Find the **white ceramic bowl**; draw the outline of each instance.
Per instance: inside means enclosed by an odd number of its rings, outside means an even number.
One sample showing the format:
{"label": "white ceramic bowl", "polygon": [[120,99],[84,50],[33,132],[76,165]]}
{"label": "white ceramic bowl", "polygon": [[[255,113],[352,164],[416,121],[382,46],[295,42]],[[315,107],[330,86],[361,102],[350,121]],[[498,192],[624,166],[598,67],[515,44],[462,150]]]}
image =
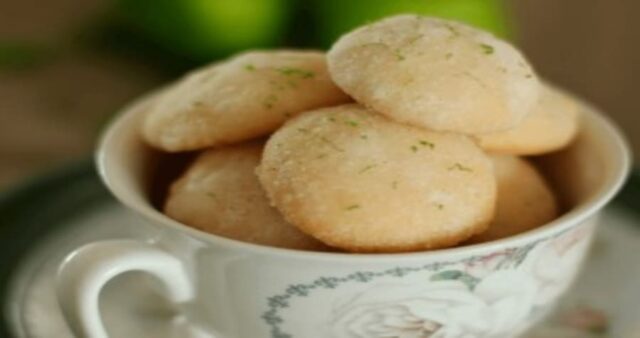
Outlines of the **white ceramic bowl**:
{"label": "white ceramic bowl", "polygon": [[198,332],[216,337],[234,338],[285,337],[319,338],[394,337],[514,337],[533,325],[550,310],[575,277],[598,222],[598,214],[620,188],[627,174],[630,163],[629,151],[619,130],[600,113],[587,105],[582,106],[583,117],[581,131],[575,143],[565,150],[538,160],[568,210],[561,217],[537,229],[498,241],[434,251],[396,254],[360,254],[305,252],[249,244],[205,233],[179,223],[163,215],[151,202],[158,175],[168,167],[166,159],[145,145],[140,139],[138,128],[145,102],[141,101],[122,112],[104,135],[97,156],[99,170],[106,185],[124,205],[140,216],[140,221],[153,225],[153,242],[112,241],[90,244],[71,255],[62,266],[59,278],[59,299],[72,327],[81,336],[106,336],[97,309],[98,293],[103,284],[116,274],[131,270],[145,270],[165,281],[170,297],[182,303],[186,319]]}

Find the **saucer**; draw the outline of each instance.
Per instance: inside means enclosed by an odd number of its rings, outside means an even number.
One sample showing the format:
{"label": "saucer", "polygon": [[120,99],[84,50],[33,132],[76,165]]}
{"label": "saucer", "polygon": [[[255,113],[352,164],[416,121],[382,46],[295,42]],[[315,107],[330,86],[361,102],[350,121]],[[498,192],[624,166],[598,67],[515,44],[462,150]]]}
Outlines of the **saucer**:
{"label": "saucer", "polygon": [[[86,162],[49,175],[0,197],[0,299],[2,303],[3,319],[0,323],[0,337],[72,337],[56,302],[54,288],[55,273],[62,258],[75,248],[88,242],[111,238],[127,238],[146,239],[146,232],[137,217],[116,202],[101,184],[90,162]],[[640,289],[636,286],[640,278],[640,266],[637,262],[637,253],[640,246],[640,215],[634,213],[640,208],[640,175],[634,175],[614,204],[605,210],[599,231],[584,268],[570,292],[563,298],[554,314],[524,337],[529,338],[640,338],[640,316],[637,311],[640,306]],[[108,284],[101,295],[100,307],[103,319],[113,337],[209,337],[211,336],[189,325],[173,306],[166,301],[156,281],[141,273],[125,273]]]}

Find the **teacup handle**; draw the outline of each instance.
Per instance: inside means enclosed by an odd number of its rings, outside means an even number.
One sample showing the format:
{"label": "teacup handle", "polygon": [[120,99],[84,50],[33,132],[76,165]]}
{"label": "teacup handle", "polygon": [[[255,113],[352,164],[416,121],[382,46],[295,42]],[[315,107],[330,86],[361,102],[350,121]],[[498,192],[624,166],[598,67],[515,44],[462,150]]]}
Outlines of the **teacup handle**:
{"label": "teacup handle", "polygon": [[122,273],[130,271],[143,271],[159,278],[166,287],[169,299],[175,302],[185,302],[194,298],[194,289],[187,272],[181,261],[171,254],[149,244],[134,240],[106,240],[85,245],[77,249],[65,258],[58,271],[56,288],[58,300],[64,315],[74,334],[79,337],[108,338],[107,333],[100,316],[98,303],[100,291],[110,279]]}

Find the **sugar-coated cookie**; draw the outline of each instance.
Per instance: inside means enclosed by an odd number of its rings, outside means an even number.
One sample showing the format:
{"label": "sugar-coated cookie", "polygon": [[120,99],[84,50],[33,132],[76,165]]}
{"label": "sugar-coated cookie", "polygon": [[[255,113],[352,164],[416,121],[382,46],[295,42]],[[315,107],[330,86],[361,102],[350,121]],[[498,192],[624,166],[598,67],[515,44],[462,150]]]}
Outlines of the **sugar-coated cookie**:
{"label": "sugar-coated cookie", "polygon": [[359,28],[341,37],[332,47],[328,54],[329,70],[334,81],[357,101],[397,121],[434,130],[473,134],[493,132],[514,127],[526,116],[537,101],[540,84],[535,72],[520,52],[510,44],[488,33],[457,22],[412,15],[398,15]]}
{"label": "sugar-coated cookie", "polygon": [[493,217],[496,194],[496,186],[491,161],[471,139],[463,135],[435,132],[394,122],[359,105],[349,104],[305,113],[289,121],[271,137],[267,143],[258,172],[259,179],[271,201],[290,222],[308,234],[332,246],[355,252],[398,252],[451,246],[485,230]]}
{"label": "sugar-coated cookie", "polygon": [[143,135],[146,141],[157,148],[171,152],[192,150],[237,142],[265,135],[276,129],[288,118],[305,110],[349,102],[350,98],[334,85],[328,74],[324,53],[313,51],[282,50],[278,51],[258,51],[243,53],[224,62],[212,65],[188,74],[156,101],[149,111],[143,126]]}
{"label": "sugar-coated cookie", "polygon": [[495,153],[519,155],[537,155],[555,151],[564,148],[575,138],[578,128],[579,116],[579,106],[572,98],[552,87],[546,86],[542,90],[539,102],[529,115],[519,125],[512,129],[504,131],[481,135],[476,135],[480,145],[485,150]]}
{"label": "sugar-coated cookie", "polygon": [[256,166],[259,164],[263,143],[256,141],[206,151],[199,155],[186,171],[171,187],[165,205],[164,211],[170,217],[192,227],[214,234],[242,241],[265,245],[295,249],[327,251],[327,247],[320,242],[304,234],[295,227],[287,223],[275,208],[271,207],[255,173]]}
{"label": "sugar-coated cookie", "polygon": [[533,229],[555,219],[558,215],[558,209],[555,196],[543,177],[533,165],[526,160],[513,156],[499,156],[492,156],[498,187],[498,194],[495,219],[489,227],[487,231],[472,238],[472,243],[484,242],[509,237]]}

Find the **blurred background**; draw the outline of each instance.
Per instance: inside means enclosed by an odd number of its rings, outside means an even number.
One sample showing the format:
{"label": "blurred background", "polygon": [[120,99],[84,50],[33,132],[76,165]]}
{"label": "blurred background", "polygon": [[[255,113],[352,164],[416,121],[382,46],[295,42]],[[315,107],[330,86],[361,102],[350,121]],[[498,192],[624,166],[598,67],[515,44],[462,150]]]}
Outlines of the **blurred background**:
{"label": "blurred background", "polygon": [[513,41],[523,49],[540,74],[587,99],[603,109],[624,128],[636,151],[636,158],[640,158],[640,115],[635,101],[640,83],[640,1],[632,0],[250,0],[0,0],[0,190],[27,177],[64,164],[89,157],[101,129],[114,113],[130,100],[194,67],[248,48],[287,46],[327,48],[337,36],[355,26],[393,13],[412,12],[457,19],[484,28]]}

